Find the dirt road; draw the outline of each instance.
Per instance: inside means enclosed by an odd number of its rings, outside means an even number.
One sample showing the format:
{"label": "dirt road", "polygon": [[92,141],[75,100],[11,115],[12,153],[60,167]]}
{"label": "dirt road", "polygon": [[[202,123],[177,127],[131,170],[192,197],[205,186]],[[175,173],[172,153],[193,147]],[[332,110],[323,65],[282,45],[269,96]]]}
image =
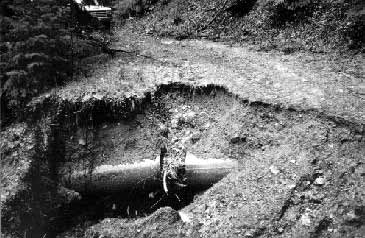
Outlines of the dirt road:
{"label": "dirt road", "polygon": [[125,53],[118,59],[111,60],[106,66],[96,70],[94,74],[77,83],[69,85],[58,93],[65,99],[77,97],[96,91],[107,97],[118,97],[124,93],[131,95],[146,91],[158,84],[172,82],[182,82],[194,85],[218,84],[227,87],[231,92],[251,101],[259,101],[271,104],[279,104],[286,108],[293,107],[300,109],[314,109],[332,115],[356,121],[361,123],[365,122],[365,61],[361,55],[350,60],[346,59],[340,60],[324,55],[312,55],[308,53],[298,53],[287,55],[277,52],[257,52],[249,47],[235,46],[202,40],[187,40],[179,41],[168,39],[158,39],[151,37],[139,35],[125,27],[115,33],[117,40],[112,44],[113,49],[130,52],[127,58]]}
{"label": "dirt road", "polygon": [[140,75],[144,80],[157,83],[161,82],[180,81],[198,85],[216,84],[225,86],[231,91],[250,101],[261,101],[273,104],[279,104],[289,107],[293,106],[298,108],[315,109],[331,114],[353,119],[364,122],[365,118],[365,59],[357,58],[357,68],[352,67],[347,61],[333,61],[327,56],[299,53],[288,55],[276,52],[259,52],[252,50],[248,47],[232,46],[225,44],[201,40],[190,40],[180,41],[164,39],[156,39],[138,36],[127,30],[118,32],[119,41],[112,46],[117,49],[123,49],[136,52],[147,60],[141,62],[130,62],[127,71]]}

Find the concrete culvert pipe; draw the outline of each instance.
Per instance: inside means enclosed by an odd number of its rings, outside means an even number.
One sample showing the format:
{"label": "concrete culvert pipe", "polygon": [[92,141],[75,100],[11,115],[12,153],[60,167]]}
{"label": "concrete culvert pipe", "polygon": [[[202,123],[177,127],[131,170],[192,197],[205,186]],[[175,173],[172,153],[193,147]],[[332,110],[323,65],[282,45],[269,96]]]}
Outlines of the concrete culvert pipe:
{"label": "concrete culvert pipe", "polygon": [[160,165],[159,158],[155,160],[145,160],[141,162],[131,164],[111,165],[102,165],[97,167],[91,171],[83,170],[85,171],[76,171],[64,177],[65,184],[67,187],[83,194],[94,193],[108,193],[136,189],[144,190],[148,191],[149,190],[153,191],[160,187]]}
{"label": "concrete culvert pipe", "polygon": [[[114,166],[110,165],[103,165],[95,168],[92,172],[86,171],[77,171],[70,174],[64,178],[65,186],[82,194],[93,193],[108,193],[134,189],[146,191],[154,191],[163,187],[163,182],[162,177],[163,171],[160,171],[160,165],[159,156],[154,160],[145,160],[139,163],[119,165]],[[187,153],[183,170],[185,171],[184,178],[185,183],[188,187],[197,188],[207,188],[219,181],[238,166],[237,161],[225,159],[200,159],[190,153]]]}
{"label": "concrete culvert pipe", "polygon": [[238,162],[234,160],[226,159],[200,159],[191,153],[187,153],[185,160],[185,174],[186,182],[187,186],[194,187],[207,187],[211,186],[216,183],[223,178],[230,172],[238,167]]}

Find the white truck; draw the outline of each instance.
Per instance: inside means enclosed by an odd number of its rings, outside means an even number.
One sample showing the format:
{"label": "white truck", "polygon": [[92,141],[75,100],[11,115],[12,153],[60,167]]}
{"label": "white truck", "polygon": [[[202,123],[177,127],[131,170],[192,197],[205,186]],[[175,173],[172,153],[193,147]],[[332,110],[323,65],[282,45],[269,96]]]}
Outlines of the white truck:
{"label": "white truck", "polygon": [[101,22],[109,24],[111,22],[112,16],[112,9],[104,6],[99,3],[98,0],[75,0],[75,2],[79,5],[81,9],[89,13],[91,16],[96,18]]}

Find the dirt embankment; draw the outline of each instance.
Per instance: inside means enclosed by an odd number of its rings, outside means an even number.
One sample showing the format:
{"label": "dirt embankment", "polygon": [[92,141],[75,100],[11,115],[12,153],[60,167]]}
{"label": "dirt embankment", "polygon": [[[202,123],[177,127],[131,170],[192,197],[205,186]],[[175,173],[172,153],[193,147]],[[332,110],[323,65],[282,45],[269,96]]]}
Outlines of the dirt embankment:
{"label": "dirt embankment", "polygon": [[[221,93],[211,92],[210,95],[194,96],[190,94],[169,93],[161,99],[172,108],[171,123],[172,136],[178,135],[178,139],[188,138],[187,147],[193,153],[203,158],[215,158],[230,157],[239,161],[240,168],[215,185],[205,193],[195,197],[193,203],[182,209],[177,220],[171,219],[172,224],[162,219],[150,224],[142,220],[132,223],[121,220],[106,219],[87,230],[87,234],[111,237],[125,236],[130,237],[157,236],[198,237],[240,237],[292,237],[298,235],[312,237],[361,236],[363,229],[364,188],[362,184],[363,174],[364,136],[362,130],[358,131],[330,120],[308,113],[289,111],[258,104],[251,105]],[[176,127],[173,125],[174,113],[194,115],[192,123],[183,123]],[[155,213],[145,220],[152,219],[160,213]],[[155,230],[157,222],[159,229]],[[170,211],[171,216],[176,212]]]}
{"label": "dirt embankment", "polygon": [[[348,235],[360,235],[364,225],[364,189],[362,181],[364,174],[364,128],[350,122],[335,120],[311,111],[295,111],[260,103],[251,103],[227,92],[224,88],[214,86],[197,88],[180,84],[170,84],[159,88],[154,94],[134,105],[129,100],[125,106],[114,110],[127,114],[100,114],[105,110],[111,110],[100,100],[94,100],[89,110],[82,111],[76,106],[62,105],[58,118],[48,122],[43,120],[43,125],[52,125],[51,129],[35,130],[34,138],[38,138],[37,146],[43,145],[43,150],[39,148],[32,159],[31,173],[24,171],[31,178],[22,182],[27,187],[5,203],[6,216],[2,218],[9,231],[15,228],[22,232],[17,235],[42,234],[55,235],[63,230],[69,230],[57,236],[64,237],[83,236],[85,231],[87,236],[126,237],[160,236],[195,237],[245,236],[250,237],[264,236],[291,237],[295,235],[318,237]],[[239,168],[203,194],[197,194],[182,201],[177,198],[165,197],[162,188],[148,194],[131,194],[140,198],[140,207],[130,200],[121,201],[126,195],[80,198],[78,194],[63,187],[58,172],[68,168],[76,169],[83,168],[88,169],[99,164],[115,164],[141,160],[159,153],[158,141],[159,137],[158,131],[161,126],[169,130],[168,143],[171,150],[183,147],[200,158],[230,158],[239,161]],[[126,219],[146,216],[159,207],[168,206],[178,209],[192,202],[178,213],[174,210],[165,208],[145,218],[140,218],[135,221]],[[40,213],[38,223],[30,224],[30,217]],[[19,166],[17,162],[6,166],[10,169]],[[179,154],[169,153],[172,159],[179,158]],[[107,218],[94,226],[89,226],[103,218]],[[28,206],[23,216],[20,210]],[[57,184],[56,190],[47,190]],[[25,148],[16,148],[21,152]]]}

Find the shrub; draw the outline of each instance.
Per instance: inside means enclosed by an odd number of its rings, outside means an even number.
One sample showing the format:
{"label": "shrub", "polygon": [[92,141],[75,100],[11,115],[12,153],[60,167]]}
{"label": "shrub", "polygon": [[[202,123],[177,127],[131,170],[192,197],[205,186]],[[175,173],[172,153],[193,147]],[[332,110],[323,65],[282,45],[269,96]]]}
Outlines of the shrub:
{"label": "shrub", "polygon": [[352,0],[354,1],[350,1],[350,7],[348,11],[347,12],[347,18],[346,25],[343,30],[343,32],[344,36],[348,38],[350,42],[350,47],[353,48],[362,48],[364,51],[365,45],[365,33],[364,35],[365,29],[365,2],[362,0]]}
{"label": "shrub", "polygon": [[286,25],[284,24],[291,23],[298,23],[312,16],[314,10],[317,5],[313,0],[277,0],[273,1],[268,1],[267,6],[271,13],[271,22],[272,26],[277,27],[282,27]]}
{"label": "shrub", "polygon": [[256,4],[257,0],[234,0],[226,10],[227,11],[232,15],[236,17],[242,17],[248,14]]}
{"label": "shrub", "polygon": [[75,42],[80,38],[77,33],[87,29],[95,27],[97,23],[86,13],[81,11],[73,1],[67,0],[2,0],[0,7],[1,11],[4,17],[0,18],[1,28],[0,36],[2,36],[0,47],[1,59],[0,57],[1,101],[2,110],[1,117],[1,122],[3,123],[15,118],[21,113],[24,106],[31,98],[55,86],[62,84],[72,76],[72,62],[75,58],[86,56],[84,50],[78,49],[85,55],[77,55],[74,49]]}

